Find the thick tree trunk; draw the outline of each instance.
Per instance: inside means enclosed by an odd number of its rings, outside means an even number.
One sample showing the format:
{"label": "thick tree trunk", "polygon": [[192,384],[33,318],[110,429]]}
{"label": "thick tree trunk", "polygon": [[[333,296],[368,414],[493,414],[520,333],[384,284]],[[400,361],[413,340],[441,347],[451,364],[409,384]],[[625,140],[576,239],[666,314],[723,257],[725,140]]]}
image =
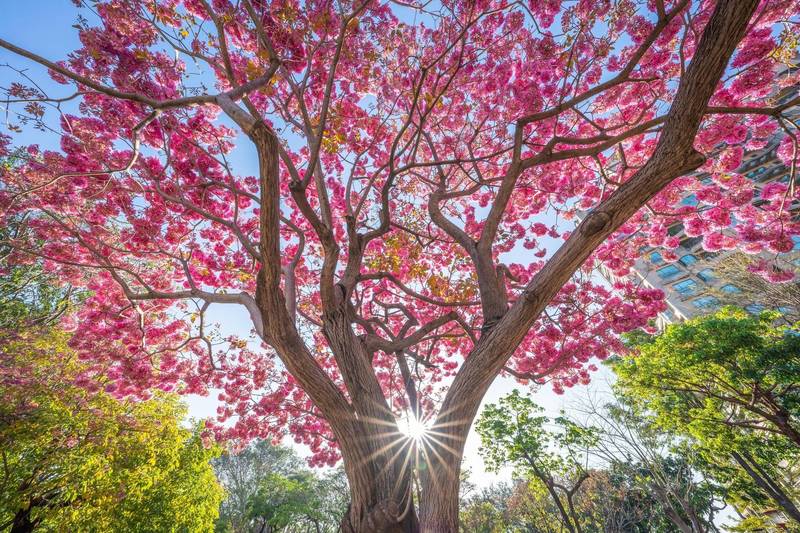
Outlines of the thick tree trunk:
{"label": "thick tree trunk", "polygon": [[420,476],[423,486],[420,504],[420,531],[427,533],[442,533],[457,532],[459,528],[459,493],[460,479],[459,472],[463,450],[463,439],[461,446],[457,448],[457,456],[441,446],[439,451],[428,445],[427,458],[436,458],[437,453],[443,460],[427,460],[425,475]]}
{"label": "thick tree trunk", "polygon": [[407,439],[401,436],[398,431],[391,440],[379,435],[370,435],[366,432],[361,434],[363,440],[382,443],[371,455],[356,459],[349,452],[344,462],[350,488],[351,501],[341,523],[343,533],[361,533],[365,532],[388,533],[416,533],[420,530],[413,497],[412,474],[414,456],[413,444]]}

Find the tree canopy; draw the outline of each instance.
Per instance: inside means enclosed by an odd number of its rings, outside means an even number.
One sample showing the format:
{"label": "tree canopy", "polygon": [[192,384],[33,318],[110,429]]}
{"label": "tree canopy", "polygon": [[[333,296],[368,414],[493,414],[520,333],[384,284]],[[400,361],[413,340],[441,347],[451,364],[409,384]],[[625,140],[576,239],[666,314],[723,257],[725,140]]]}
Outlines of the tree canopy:
{"label": "tree canopy", "polygon": [[[3,463],[0,478],[0,530],[21,533],[33,531],[63,531],[206,532],[213,526],[223,494],[209,461],[218,453],[215,445],[201,438],[201,425],[189,430],[185,427],[186,407],[175,394],[156,393],[150,400],[118,399],[104,390],[110,382],[94,364],[80,357],[68,346],[71,335],[58,327],[59,318],[69,313],[75,301],[72,289],[53,285],[56,281],[37,260],[23,265],[10,265],[0,255],[0,457]],[[18,235],[26,233],[25,221],[18,220],[1,231]]]}
{"label": "tree canopy", "polygon": [[[798,153],[792,111],[800,101],[792,92],[800,74],[790,66],[797,45],[798,0],[443,1],[89,0],[75,26],[81,45],[53,59],[0,38],[0,45],[25,64],[4,90],[17,118],[0,137],[0,156],[17,155],[14,165],[0,168],[0,209],[5,217],[25,217],[32,232],[8,241],[15,263],[38,257],[61,281],[91,291],[73,320],[72,348],[106,375],[109,394],[142,397],[160,389],[198,395],[220,388],[223,405],[213,428],[219,438],[246,440],[289,434],[313,448],[317,465],[344,460],[352,500],[344,531],[457,530],[459,470],[467,433],[491,382],[504,371],[525,382],[549,380],[558,391],[589,379],[593,359],[621,349],[620,333],[645,325],[664,306],[662,293],[623,280],[608,288],[592,280],[591,271],[600,265],[620,276],[629,272],[641,246],[661,247],[672,258],[681,241],[668,230],[679,223],[711,252],[739,247],[773,254],[757,268],[775,283],[794,277],[784,257],[800,230],[790,208],[800,192],[791,179],[765,185],[755,208],[752,182],[738,170],[745,153],[778,143],[777,156],[792,170]],[[212,305],[239,305],[253,322],[235,335],[215,336],[207,312]],[[432,428],[420,442],[402,437],[396,420],[410,412]],[[29,144],[18,134],[29,127],[52,133],[51,141]],[[687,190],[697,194],[697,206],[680,204]],[[416,513],[414,480],[425,494]]]}
{"label": "tree canopy", "polygon": [[627,357],[614,364],[620,390],[656,414],[661,424],[672,429],[680,429],[697,435],[706,434],[710,438],[725,426],[781,435],[800,448],[800,392],[796,389],[800,374],[800,336],[792,327],[772,325],[779,315],[767,312],[755,318],[744,311],[730,308],[716,314],[668,327],[664,333],[637,347],[635,357]]}
{"label": "tree canopy", "polygon": [[800,444],[797,437],[799,408],[797,386],[800,381],[800,337],[795,327],[785,325],[777,313],[765,312],[758,317],[733,308],[726,308],[715,314],[670,326],[660,336],[639,338],[633,356],[614,360],[613,367],[618,377],[615,387],[623,398],[658,431],[673,433],[685,439],[685,445],[698,452],[693,463],[726,488],[726,500],[743,510],[757,510],[752,523],[766,510],[777,507],[798,526],[800,518],[795,488],[800,456]]}
{"label": "tree canopy", "polygon": [[272,445],[269,441],[259,440],[243,450],[224,454],[213,462],[218,476],[227,493],[227,498],[222,504],[216,531],[223,533],[240,533],[281,531],[296,533],[333,533],[338,531],[340,522],[347,509],[347,483],[344,473],[340,468],[321,473],[308,470],[302,466],[303,461],[292,448]]}

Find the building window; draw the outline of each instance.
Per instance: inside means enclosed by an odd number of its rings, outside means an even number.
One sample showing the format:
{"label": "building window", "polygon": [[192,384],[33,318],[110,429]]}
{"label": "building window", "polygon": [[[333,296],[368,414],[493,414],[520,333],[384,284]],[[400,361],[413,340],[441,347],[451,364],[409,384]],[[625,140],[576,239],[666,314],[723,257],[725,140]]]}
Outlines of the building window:
{"label": "building window", "polygon": [[695,293],[697,289],[697,284],[694,280],[690,279],[682,280],[671,287],[682,295],[687,296]]}
{"label": "building window", "polygon": [[679,223],[668,228],[668,233],[670,236],[674,236],[680,233],[684,228],[683,224]]}
{"label": "building window", "polygon": [[719,300],[712,296],[703,296],[692,301],[692,304],[696,307],[700,309],[710,309],[715,307],[719,304]]}
{"label": "building window", "polygon": [[746,306],[745,305],[745,310],[752,314],[759,314],[765,309],[763,305],[757,304],[751,304]]}
{"label": "building window", "polygon": [[794,243],[793,250],[800,250],[800,235],[794,235],[791,237]]}
{"label": "building window", "polygon": [[715,279],[714,275],[713,274],[713,270],[710,268],[706,268],[697,273],[697,276],[701,279],[706,282],[709,282]]}
{"label": "building window", "polygon": [[650,254],[650,261],[654,264],[659,264],[663,262],[663,258],[661,254],[658,252],[654,252]]}
{"label": "building window", "polygon": [[680,263],[688,267],[689,266],[697,262],[698,260],[694,255],[690,254],[686,254],[679,259]]}
{"label": "building window", "polygon": [[793,313],[793,309],[789,307],[782,306],[777,308],[777,311],[784,315]]}
{"label": "building window", "polygon": [[724,292],[730,294],[734,294],[742,292],[740,288],[735,285],[731,284],[727,284],[719,288]]}
{"label": "building window", "polygon": [[672,278],[676,276],[682,272],[677,266],[673,265],[668,265],[657,270],[657,274],[660,278],[664,280]]}

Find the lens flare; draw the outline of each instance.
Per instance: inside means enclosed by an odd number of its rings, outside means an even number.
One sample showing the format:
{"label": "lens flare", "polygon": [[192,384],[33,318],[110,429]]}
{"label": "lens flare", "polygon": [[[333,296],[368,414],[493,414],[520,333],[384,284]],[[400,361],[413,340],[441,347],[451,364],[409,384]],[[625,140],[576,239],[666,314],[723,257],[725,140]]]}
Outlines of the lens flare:
{"label": "lens flare", "polygon": [[405,416],[398,420],[398,425],[402,433],[407,437],[415,441],[420,441],[425,437],[429,429],[425,420],[420,420],[411,413],[405,414]]}

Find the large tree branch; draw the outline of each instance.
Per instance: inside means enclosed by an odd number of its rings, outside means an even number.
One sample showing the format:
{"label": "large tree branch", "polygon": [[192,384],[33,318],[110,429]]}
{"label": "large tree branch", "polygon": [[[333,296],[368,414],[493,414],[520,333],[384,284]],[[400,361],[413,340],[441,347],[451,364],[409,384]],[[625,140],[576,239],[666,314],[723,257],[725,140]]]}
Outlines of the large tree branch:
{"label": "large tree branch", "polygon": [[700,166],[705,158],[693,148],[693,142],[709,101],[735,48],[745,32],[747,24],[757,5],[758,0],[719,0],[703,33],[692,61],[681,80],[654,153],[645,165],[586,218],[542,270],[533,277],[520,298],[492,330],[482,337],[457,374],[445,398],[436,425],[453,436],[446,443],[460,451],[464,444],[463,438],[467,433],[484,394],[548,303],[563,285],[603,241],[649,200],[676,178]]}

